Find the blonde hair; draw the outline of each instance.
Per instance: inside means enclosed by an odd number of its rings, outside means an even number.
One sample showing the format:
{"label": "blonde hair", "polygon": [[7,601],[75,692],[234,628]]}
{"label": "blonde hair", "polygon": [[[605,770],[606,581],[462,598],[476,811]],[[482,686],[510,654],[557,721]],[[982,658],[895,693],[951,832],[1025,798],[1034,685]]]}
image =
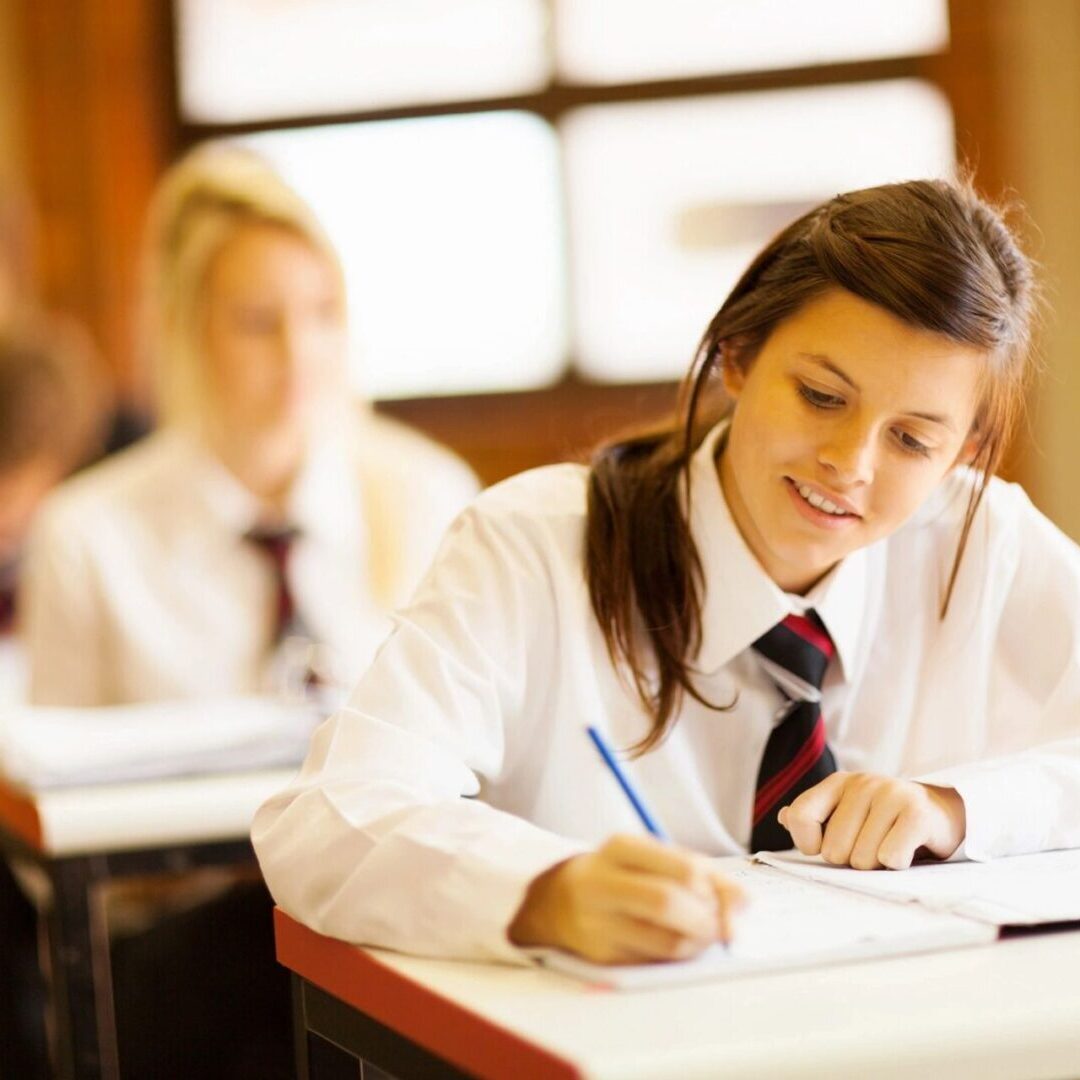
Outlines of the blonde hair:
{"label": "blonde hair", "polygon": [[150,208],[145,249],[142,324],[143,350],[153,372],[159,420],[164,424],[198,427],[206,412],[209,396],[202,354],[204,318],[203,303],[208,274],[215,258],[241,227],[261,223],[287,230],[307,243],[332,266],[344,302],[344,277],[337,252],[311,209],[261,156],[234,144],[205,144],[188,153],[164,175]]}

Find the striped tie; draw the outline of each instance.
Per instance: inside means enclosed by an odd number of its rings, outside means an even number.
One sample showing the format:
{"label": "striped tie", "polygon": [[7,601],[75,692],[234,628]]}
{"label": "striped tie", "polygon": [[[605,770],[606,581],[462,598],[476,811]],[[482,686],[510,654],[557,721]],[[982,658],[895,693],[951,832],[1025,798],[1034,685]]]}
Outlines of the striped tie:
{"label": "striped tie", "polygon": [[[777,680],[781,690],[789,700],[789,708],[784,718],[771,732],[765,748],[757,779],[750,850],[780,850],[792,847],[791,835],[777,821],[777,811],[836,770],[835,758],[826,744],[824,725],[818,700],[800,700]],[[764,658],[804,683],[815,692],[820,690],[827,666],[836,649],[817,614],[808,610],[805,616],[790,615],[754,643],[754,649]]]}

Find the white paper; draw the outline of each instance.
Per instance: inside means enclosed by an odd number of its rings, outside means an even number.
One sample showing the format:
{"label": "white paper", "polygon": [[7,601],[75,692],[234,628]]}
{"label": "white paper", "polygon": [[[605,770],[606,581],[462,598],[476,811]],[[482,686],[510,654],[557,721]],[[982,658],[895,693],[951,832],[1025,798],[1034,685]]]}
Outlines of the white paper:
{"label": "white paper", "polygon": [[942,949],[992,941],[997,937],[996,927],[912,905],[885,903],[848,890],[829,889],[800,877],[747,861],[733,869],[723,866],[728,877],[739,884],[747,896],[747,905],[734,917],[733,940],[729,949],[716,945],[692,961],[626,966],[597,965],[555,950],[540,950],[539,960],[551,968],[598,985],[620,989],[641,989],[845,961]]}
{"label": "white paper", "polygon": [[949,912],[997,925],[1033,925],[1050,922],[1080,921],[1080,849],[1008,857],[986,862],[943,862],[918,864],[904,871],[862,871],[826,864],[823,860],[792,854],[758,853],[754,859],[788,874],[888,900],[918,904],[926,909]]}
{"label": "white paper", "polygon": [[203,701],[193,700],[99,708],[11,707],[0,711],[0,771],[6,779],[35,790],[59,786],[122,782],[174,776],[242,771],[298,764],[322,713],[309,704],[287,704],[269,698],[235,697]]}

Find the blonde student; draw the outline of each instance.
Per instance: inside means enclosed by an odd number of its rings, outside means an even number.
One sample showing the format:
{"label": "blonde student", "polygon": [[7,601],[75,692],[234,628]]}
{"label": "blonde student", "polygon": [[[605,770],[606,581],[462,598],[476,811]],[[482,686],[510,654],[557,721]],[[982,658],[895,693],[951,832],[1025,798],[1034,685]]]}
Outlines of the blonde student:
{"label": "blonde student", "polygon": [[[252,833],[269,888],[285,909],[327,935],[426,954],[519,959],[521,945],[554,945],[600,961],[656,960],[693,954],[721,934],[734,893],[702,857],[789,846],[858,868],[907,867],[915,856],[986,858],[1080,844],[1080,550],[1037,512],[1019,488],[992,477],[1025,386],[1033,303],[1032,270],[1000,216],[965,186],[935,179],[839,194],[790,225],[755,258],[706,329],[676,422],[601,449],[590,468],[563,464],[520,475],[486,492],[456,522],[426,580],[346,705],[319,730],[297,781],[261,808]],[[620,751],[632,782],[673,842],[649,838],[585,734],[592,724]]]}
{"label": "blonde student", "polygon": [[31,659],[31,697],[38,704],[92,706],[243,693],[298,694],[305,685],[350,685],[388,629],[387,611],[406,599],[426,568],[445,527],[478,489],[473,475],[455,456],[404,426],[379,417],[350,391],[344,282],[335,249],[308,207],[260,157],[231,145],[214,145],[192,151],[165,176],[150,214],[144,287],[145,347],[154,370],[160,429],[145,441],[64,486],[46,505],[31,543],[25,581],[25,631]]}

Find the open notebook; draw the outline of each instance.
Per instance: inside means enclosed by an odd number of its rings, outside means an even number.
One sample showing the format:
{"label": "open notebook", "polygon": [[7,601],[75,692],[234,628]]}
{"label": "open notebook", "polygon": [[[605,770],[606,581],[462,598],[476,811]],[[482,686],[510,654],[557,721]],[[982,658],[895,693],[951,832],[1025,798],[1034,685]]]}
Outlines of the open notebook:
{"label": "open notebook", "polygon": [[548,967],[601,986],[619,989],[641,989],[831,963],[955,948],[995,941],[1002,925],[1080,920],[1080,850],[1002,859],[990,864],[968,863],[930,864],[902,872],[846,870],[792,855],[761,855],[756,860],[724,861],[721,868],[745,890],[749,901],[736,919],[734,940],[728,949],[716,946],[690,961],[634,966],[600,966],[554,950],[540,950],[539,959]]}

